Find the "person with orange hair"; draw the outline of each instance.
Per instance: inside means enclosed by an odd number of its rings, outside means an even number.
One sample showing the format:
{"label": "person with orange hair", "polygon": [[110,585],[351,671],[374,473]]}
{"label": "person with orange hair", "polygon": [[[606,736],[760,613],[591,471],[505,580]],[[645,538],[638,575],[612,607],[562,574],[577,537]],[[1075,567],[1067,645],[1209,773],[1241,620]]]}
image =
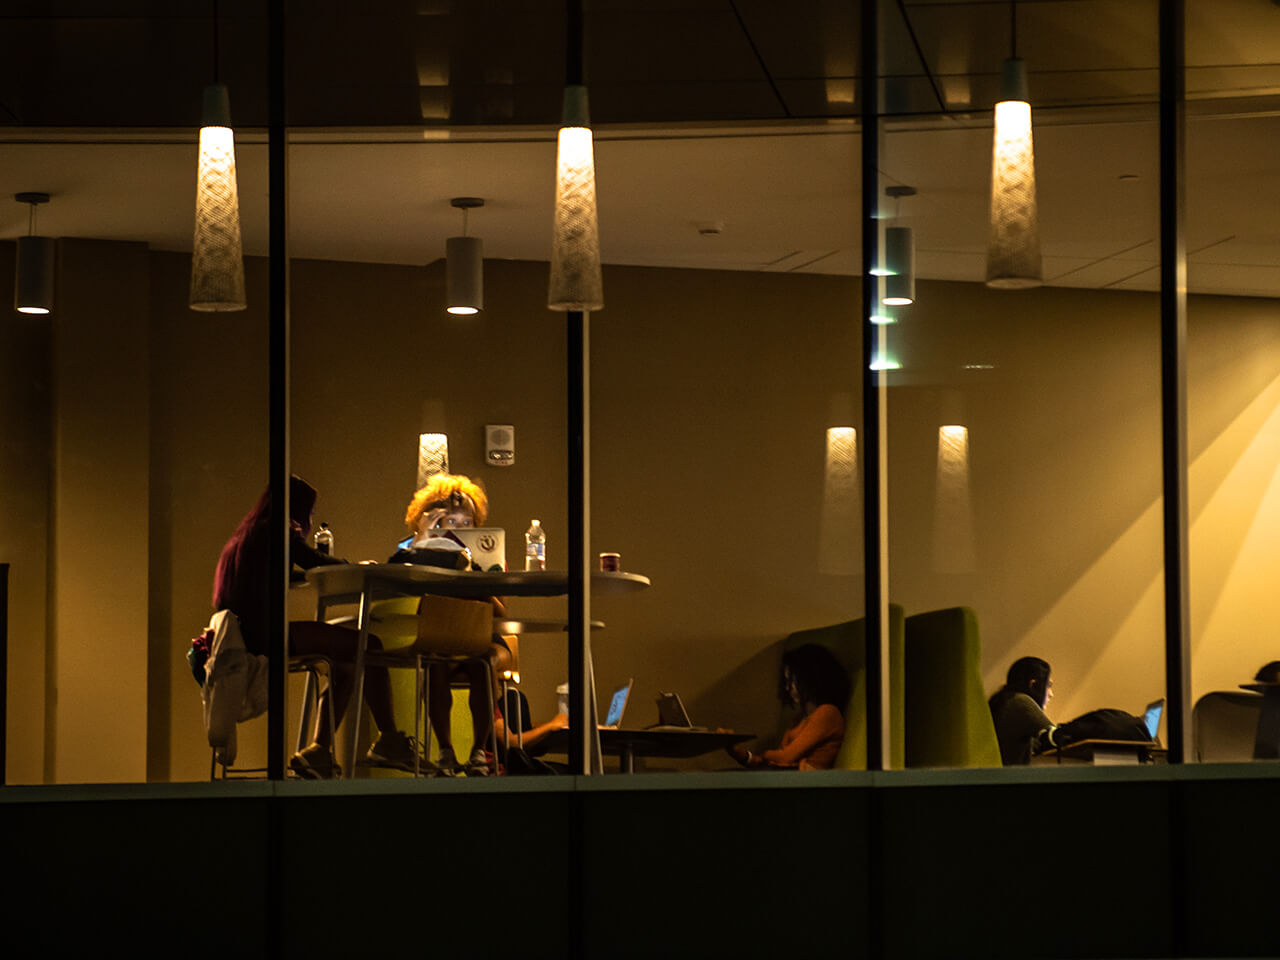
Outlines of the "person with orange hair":
{"label": "person with orange hair", "polygon": [[[470,775],[488,775],[491,766],[484,747],[495,719],[489,710],[489,697],[485,689],[485,675],[481,665],[473,662],[459,668],[441,664],[432,665],[429,672],[429,716],[440,746],[438,769],[444,775],[453,777],[461,768]],[[427,484],[415,493],[406,511],[405,523],[411,536],[397,546],[402,550],[408,550],[430,538],[437,531],[483,525],[488,515],[488,500],[482,488],[466,476],[440,473],[431,477]],[[469,702],[473,723],[473,747],[468,762],[462,767],[458,764],[451,737],[452,696],[449,684],[457,671],[465,671],[470,690]],[[511,652],[499,636],[490,646],[491,675],[494,679],[493,702],[498,704],[500,696],[496,678],[514,667]],[[504,612],[501,602],[493,598],[494,611],[500,615]]]}

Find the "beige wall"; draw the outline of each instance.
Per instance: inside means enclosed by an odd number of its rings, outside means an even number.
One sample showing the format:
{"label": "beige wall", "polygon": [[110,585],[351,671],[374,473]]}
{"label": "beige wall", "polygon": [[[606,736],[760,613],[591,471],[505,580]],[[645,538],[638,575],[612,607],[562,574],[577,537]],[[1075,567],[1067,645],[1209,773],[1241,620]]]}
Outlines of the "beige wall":
{"label": "beige wall", "polygon": [[[772,728],[773,644],[788,632],[860,615],[862,583],[856,538],[822,535],[834,512],[825,467],[825,430],[858,423],[857,283],[833,277],[607,268],[607,307],[592,318],[593,550],[618,550],[626,568],[650,574],[654,586],[640,596],[598,599],[593,611],[609,625],[595,640],[600,687],[636,677],[628,723],[652,723],[657,692],[676,688],[698,722],[761,730]],[[975,607],[984,634],[984,680],[993,690],[1011,658],[1034,651],[1054,663],[1060,718],[1103,704],[1134,709],[1162,691],[1157,318],[1153,296],[1049,289],[1005,296],[968,284],[921,283],[918,302],[890,336],[904,363],[889,392],[891,595],[911,613],[960,602]],[[443,265],[416,268],[347,263],[296,263],[293,276],[293,465],[321,490],[317,517],[332,524],[342,556],[385,560],[397,538],[414,480],[417,432],[442,428],[450,434],[452,465],[484,481],[515,566],[530,517],[544,521],[552,567],[565,563],[564,318],[544,310],[546,265],[488,261],[485,313],[468,320],[443,314]],[[208,619],[211,575],[219,548],[266,482],[265,274],[251,259],[249,312],[206,316],[186,310],[186,257],[149,255],[150,449],[135,447],[151,509],[135,530],[151,588],[106,642],[136,650],[133,622],[146,623],[142,652],[150,712],[128,708],[147,751],[127,747],[118,775],[197,780],[208,774],[196,689],[184,662],[185,643]],[[1195,693],[1236,684],[1274,654],[1265,638],[1274,569],[1268,535],[1280,522],[1275,490],[1279,349],[1269,301],[1194,299],[1191,312],[1192,594]],[[539,717],[549,713],[566,664],[559,637],[533,637],[521,649],[526,690]],[[937,429],[946,422],[969,427],[968,519],[937,470]],[[15,650],[9,688],[29,691],[44,662],[34,600],[14,598],[37,633]],[[508,469],[482,465],[482,427],[492,421],[516,426],[516,464]],[[241,728],[246,761],[262,758],[265,725]],[[562,600],[511,602],[528,614],[558,614]],[[5,488],[32,499],[37,493],[6,469]],[[293,616],[309,615],[307,592],[294,591]],[[132,371],[111,366],[135,400]],[[39,556],[38,538],[26,537],[19,552]],[[990,371],[964,371],[968,362],[990,363]],[[58,649],[80,642],[58,632]]]}

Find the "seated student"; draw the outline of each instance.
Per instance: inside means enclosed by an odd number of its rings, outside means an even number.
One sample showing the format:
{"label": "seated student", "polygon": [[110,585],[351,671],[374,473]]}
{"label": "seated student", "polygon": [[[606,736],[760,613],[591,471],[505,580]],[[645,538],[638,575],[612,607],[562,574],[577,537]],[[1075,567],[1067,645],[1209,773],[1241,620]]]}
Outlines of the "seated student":
{"label": "seated student", "polygon": [[736,744],[729,752],[747,768],[818,770],[831,768],[835,763],[845,732],[844,710],[850,694],[850,680],[847,672],[828,648],[816,644],[806,644],[784,653],[779,680],[779,700],[799,710],[798,718],[785,732],[779,747],[757,754]]}
{"label": "seated student", "polygon": [[[564,765],[533,759],[541,756],[545,751],[545,741],[555,730],[566,729],[569,725],[568,714],[559,713],[542,724],[534,725],[528,701],[523,692],[516,688],[510,688],[507,694],[505,709],[501,707],[495,708],[495,726],[500,754],[500,761],[508,774],[539,774],[568,773],[568,768]],[[505,716],[515,717],[519,710],[521,734],[517,734],[513,724],[506,724]]]}
{"label": "seated student", "polygon": [[[440,745],[438,772],[452,777],[461,769],[471,775],[487,775],[490,768],[483,744],[488,742],[493,718],[489,715],[483,668],[478,663],[469,663],[462,667],[432,665],[429,671],[429,708],[431,725]],[[406,511],[405,523],[410,535],[406,544],[410,549],[424,542],[433,531],[482,526],[488,516],[488,502],[484,491],[467,476],[443,474],[433,475],[426,485],[415,493]],[[465,768],[458,764],[451,737],[452,696],[449,683],[457,671],[465,671],[470,690],[469,702],[473,723],[473,749]],[[504,641],[498,638],[491,645],[489,658],[493,677],[493,701],[496,705],[500,698],[498,679],[504,670],[512,669],[512,656]],[[504,612],[501,601],[491,598],[496,614]],[[406,541],[401,541],[400,549],[392,559],[403,558]]]}
{"label": "seated student", "polygon": [[[224,546],[218,560],[213,591],[213,610],[229,610],[236,614],[246,649],[253,654],[266,653],[268,629],[269,579],[268,572],[270,541],[274,533],[270,523],[271,498],[269,486]],[[327,701],[332,696],[335,721],[341,721],[353,688],[353,666],[359,636],[355,630],[318,621],[297,621],[288,623],[288,648],[291,655],[322,654],[335,661],[332,679],[322,697],[312,742],[290,759],[290,769],[303,778],[327,778],[341,774],[331,760],[329,727],[323,720],[327,715]],[[365,695],[381,735],[366,754],[372,763],[412,771],[416,741],[395,728],[392,711],[390,680],[385,668],[369,667],[365,674]],[[305,543],[318,493],[301,477],[290,477],[290,563],[305,570],[321,564],[346,562],[319,553]],[[381,649],[377,636],[368,636],[369,649]]]}
{"label": "seated student", "polygon": [[1054,747],[1065,745],[1056,725],[1043,712],[1052,696],[1051,668],[1048,662],[1036,657],[1023,657],[1013,663],[1008,671],[1006,683],[988,700],[1004,766],[1029,764],[1032,755]]}

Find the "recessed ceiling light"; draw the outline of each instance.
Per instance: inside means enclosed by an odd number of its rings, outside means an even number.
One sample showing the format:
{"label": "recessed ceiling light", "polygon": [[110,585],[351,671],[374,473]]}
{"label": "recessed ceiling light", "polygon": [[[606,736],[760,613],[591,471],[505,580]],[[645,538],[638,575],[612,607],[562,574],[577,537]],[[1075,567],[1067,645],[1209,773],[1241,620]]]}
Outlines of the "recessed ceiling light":
{"label": "recessed ceiling light", "polygon": [[994,364],[974,363],[971,364],[964,364],[961,369],[970,370],[989,370],[994,369]]}

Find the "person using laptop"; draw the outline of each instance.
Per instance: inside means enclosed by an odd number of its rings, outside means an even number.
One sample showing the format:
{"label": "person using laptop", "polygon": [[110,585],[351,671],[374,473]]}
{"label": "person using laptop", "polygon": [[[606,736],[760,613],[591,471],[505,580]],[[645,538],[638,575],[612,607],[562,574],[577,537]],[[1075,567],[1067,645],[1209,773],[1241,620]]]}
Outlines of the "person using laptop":
{"label": "person using laptop", "polygon": [[844,710],[850,695],[850,680],[847,672],[830,650],[818,644],[806,644],[783,653],[779,680],[779,700],[796,709],[798,716],[785,732],[778,747],[758,754],[739,745],[730,748],[730,753],[747,768],[818,770],[829,769],[834,766],[845,732]]}
{"label": "person using laptop", "polygon": [[[457,667],[437,663],[429,668],[429,720],[441,746],[437,766],[442,774],[451,776],[462,770],[471,775],[488,775],[491,764],[483,745],[489,740],[493,717],[489,715],[484,672],[480,664],[470,663]],[[427,541],[440,532],[483,525],[488,515],[488,499],[482,488],[467,476],[441,473],[432,476],[426,485],[415,493],[406,511],[405,523],[410,535],[392,559],[401,556],[406,544],[410,549]],[[465,674],[469,687],[469,703],[473,722],[474,746],[466,766],[459,766],[451,738],[452,697],[450,683],[456,674]],[[513,669],[513,659],[505,641],[498,637],[492,643],[490,653],[491,674],[494,679],[493,703],[500,703],[501,694],[496,681],[503,671]],[[503,615],[504,609],[498,598],[490,598],[497,615]]]}
{"label": "person using laptop", "polygon": [[1009,667],[1005,684],[988,700],[1004,766],[1030,764],[1032,755],[1064,744],[1065,737],[1059,735],[1057,726],[1043,712],[1053,695],[1050,664],[1043,659],[1029,656],[1018,659]]}

